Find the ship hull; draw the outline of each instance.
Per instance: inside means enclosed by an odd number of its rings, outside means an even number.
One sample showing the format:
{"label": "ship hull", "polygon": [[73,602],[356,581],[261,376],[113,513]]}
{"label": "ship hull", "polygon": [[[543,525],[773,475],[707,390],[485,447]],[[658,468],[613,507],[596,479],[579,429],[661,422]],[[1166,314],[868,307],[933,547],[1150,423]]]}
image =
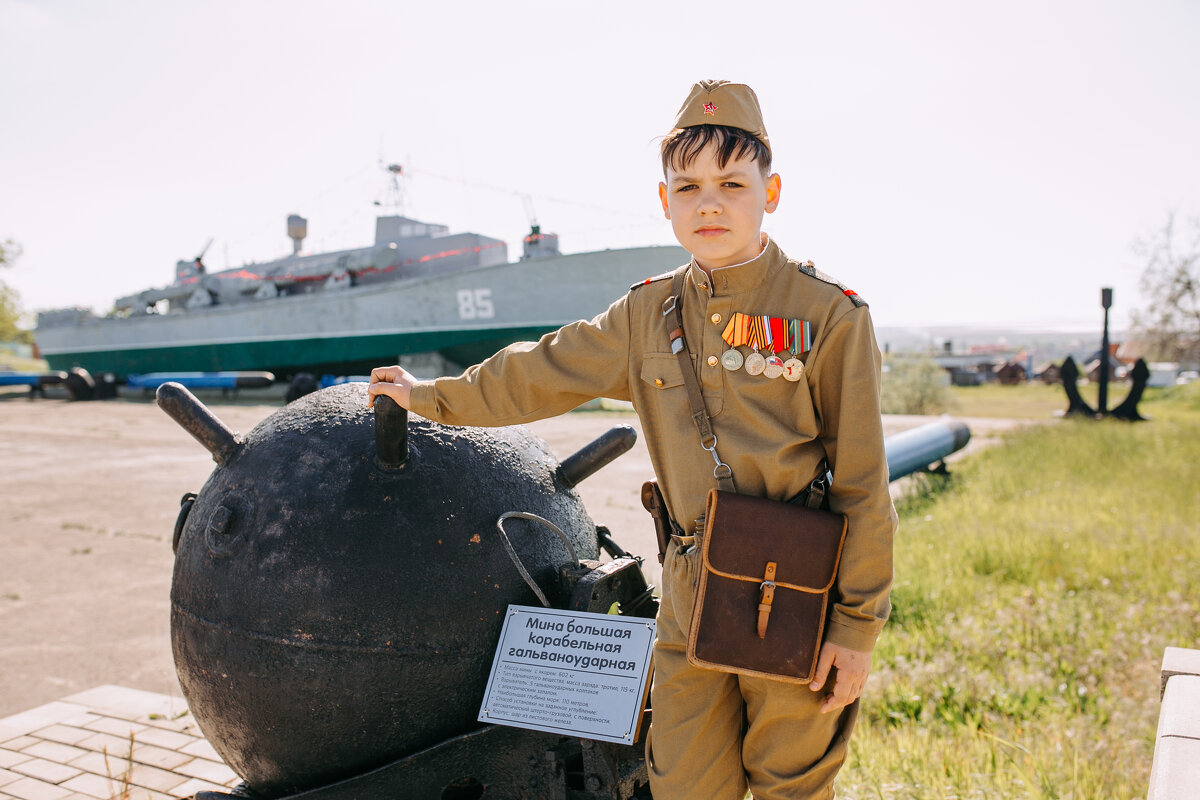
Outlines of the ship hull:
{"label": "ship hull", "polygon": [[557,256],[341,289],[336,289],[160,315],[97,319],[81,324],[38,328],[38,347],[52,369],[84,368],[94,373],[111,372],[122,378],[135,372],[268,370],[283,378],[301,371],[355,375],[412,354],[437,352],[456,364],[472,364],[512,342],[533,339],[564,324],[599,314],[633,283],[685,263],[688,254],[678,247],[647,247]]}

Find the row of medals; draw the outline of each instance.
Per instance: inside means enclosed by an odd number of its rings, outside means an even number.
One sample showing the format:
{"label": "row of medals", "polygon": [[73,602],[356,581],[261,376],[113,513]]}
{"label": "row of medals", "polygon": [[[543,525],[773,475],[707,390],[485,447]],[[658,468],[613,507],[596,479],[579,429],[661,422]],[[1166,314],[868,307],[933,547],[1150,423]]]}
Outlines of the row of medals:
{"label": "row of medals", "polygon": [[761,375],[773,379],[783,376],[786,380],[795,382],[800,380],[804,373],[804,363],[794,356],[785,360],[777,355],[764,356],[756,349],[745,357],[738,348],[730,348],[723,352],[720,360],[725,369],[732,371],[744,368],[747,373],[754,376]]}

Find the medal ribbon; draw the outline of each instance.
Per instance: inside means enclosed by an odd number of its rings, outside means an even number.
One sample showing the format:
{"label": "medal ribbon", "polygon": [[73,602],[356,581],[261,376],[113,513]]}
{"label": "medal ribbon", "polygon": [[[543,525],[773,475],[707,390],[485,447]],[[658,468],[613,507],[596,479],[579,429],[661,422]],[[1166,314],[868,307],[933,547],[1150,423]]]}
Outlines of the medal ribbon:
{"label": "medal ribbon", "polygon": [[771,323],[772,319],[765,315],[760,318],[760,323],[763,336],[763,344],[765,349],[773,352],[778,348],[775,348],[775,338]]}
{"label": "medal ribbon", "polygon": [[765,317],[757,316],[753,316],[749,318],[748,344],[756,351],[765,344],[767,335],[764,329],[764,323]]}
{"label": "medal ribbon", "polygon": [[746,343],[746,326],[744,316],[741,312],[736,312],[731,318],[727,326],[722,334],[722,339],[731,347],[737,347]]}
{"label": "medal ribbon", "polygon": [[769,327],[771,331],[773,344],[773,352],[777,353],[789,346],[785,343],[785,332],[788,326],[782,318],[768,317]]}
{"label": "medal ribbon", "polygon": [[791,319],[788,326],[791,334],[791,345],[790,350],[793,355],[797,356],[801,355],[811,349],[812,343],[812,336],[811,323],[803,320]]}
{"label": "medal ribbon", "polygon": [[812,330],[811,323],[803,320],[751,315],[735,312],[720,337],[731,347],[748,345],[757,350],[761,348],[777,353],[787,350],[797,357],[812,349]]}

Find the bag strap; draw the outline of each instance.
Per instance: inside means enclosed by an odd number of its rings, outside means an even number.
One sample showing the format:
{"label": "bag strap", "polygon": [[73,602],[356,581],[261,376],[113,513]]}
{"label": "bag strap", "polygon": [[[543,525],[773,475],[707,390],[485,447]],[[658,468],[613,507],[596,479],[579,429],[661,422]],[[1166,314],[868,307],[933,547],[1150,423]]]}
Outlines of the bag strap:
{"label": "bag strap", "polygon": [[691,415],[699,434],[702,448],[711,454],[715,463],[713,474],[719,489],[731,492],[735,491],[731,468],[721,460],[716,450],[717,440],[704,404],[703,395],[684,336],[681,310],[683,285],[687,269],[677,270],[673,277],[671,296],[662,304],[662,313],[668,324],[668,334],[672,352],[678,357],[691,411]]}

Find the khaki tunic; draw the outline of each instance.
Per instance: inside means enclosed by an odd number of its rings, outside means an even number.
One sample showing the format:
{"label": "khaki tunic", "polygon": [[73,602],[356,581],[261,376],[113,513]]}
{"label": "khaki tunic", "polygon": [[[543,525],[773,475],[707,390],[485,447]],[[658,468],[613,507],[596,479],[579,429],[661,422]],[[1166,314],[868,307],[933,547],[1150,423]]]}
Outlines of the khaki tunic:
{"label": "khaki tunic", "polygon": [[[694,262],[679,269],[687,270],[682,303],[685,337],[699,376],[721,459],[730,465],[738,492],[784,500],[803,490],[817,474],[821,460],[827,457],[833,476],[830,505],[849,519],[827,640],[861,651],[870,651],[888,615],[895,513],[890,499],[879,406],[880,358],[867,306],[851,300],[837,283],[806,273],[770,240],[761,256],[749,262],[712,271],[712,282]],[[672,515],[687,532],[704,510],[707,491],[716,487],[713,456],[703,450],[693,422],[677,357],[671,353],[662,305],[670,293],[669,275],[638,285],[594,319],[572,323],[533,342],[515,343],[457,377],[421,382],[412,389],[411,410],[433,420],[454,425],[495,426],[523,423],[564,413],[597,396],[631,401],[640,419],[652,463]],[[734,312],[806,320],[812,324],[812,349],[803,356],[805,374],[798,383],[723,369],[718,359],[727,346],[720,337]]]}

